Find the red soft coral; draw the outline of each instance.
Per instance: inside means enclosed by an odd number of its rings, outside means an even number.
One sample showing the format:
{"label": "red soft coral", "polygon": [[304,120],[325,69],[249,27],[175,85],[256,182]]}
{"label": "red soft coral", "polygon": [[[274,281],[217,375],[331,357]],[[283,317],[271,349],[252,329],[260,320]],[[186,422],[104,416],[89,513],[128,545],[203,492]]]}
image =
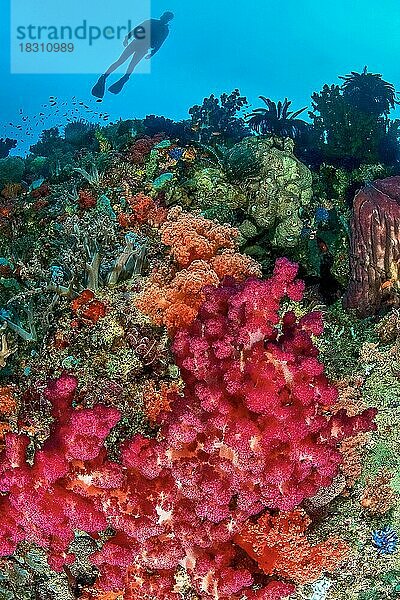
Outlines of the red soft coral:
{"label": "red soft coral", "polygon": [[105,304],[96,299],[93,292],[87,289],[82,292],[71,304],[71,307],[74,313],[86,323],[94,324],[101,318],[105,316],[106,310]]}
{"label": "red soft coral", "polygon": [[90,190],[86,189],[80,189],[78,195],[78,199],[79,207],[83,210],[88,210],[91,208],[95,207],[97,203],[97,199],[96,197]]}
{"label": "red soft coral", "polygon": [[152,137],[148,136],[141,137],[135,140],[128,150],[127,155],[128,158],[133,164],[142,165],[145,163],[146,156],[148,155],[154,146],[164,139],[164,134],[157,134]]}
{"label": "red soft coral", "polygon": [[321,330],[320,315],[313,314],[298,321],[292,312],[279,316],[280,302],[285,295],[294,294],[297,298],[302,288],[295,280],[297,267],[283,258],[277,262],[272,280],[247,280],[243,285],[227,279],[221,288],[205,288],[206,299],[200,309],[198,317],[190,328],[180,330],[175,336],[173,348],[185,382],[187,402],[207,426],[208,440],[219,440],[219,453],[228,463],[223,470],[234,480],[233,492],[241,503],[251,490],[259,502],[268,507],[291,510],[305,498],[312,496],[322,486],[328,486],[337,473],[342,458],[336,444],[345,437],[369,428],[374,411],[368,411],[357,417],[348,417],[342,413],[328,418],[324,412],[336,400],[337,392],[327,381],[310,334]]}
{"label": "red soft coral", "polygon": [[296,266],[286,260],[280,260],[270,281],[251,279],[241,284],[228,277],[218,289],[210,286],[203,291],[205,300],[191,326],[177,332],[172,345],[186,387],[183,395],[171,390],[160,417],[157,438],[149,439],[140,434],[122,444],[120,465],[107,459],[104,440],[120,416],[116,410],[102,406],[74,410],[71,406],[78,382],[67,373],[47,386],[45,397],[53,403],[53,434],[36,453],[32,467],[25,459],[28,437],[8,434],[0,465],[1,509],[5,517],[0,524],[0,550],[10,554],[22,538],[47,547],[51,565],[59,570],[72,559],[67,551],[76,527],[94,534],[107,527],[116,532],[92,558],[101,571],[97,587],[110,591],[125,590],[125,598],[179,598],[174,577],[177,567],[183,567],[193,588],[204,599],[237,600],[241,597],[275,599],[292,589],[282,582],[270,582],[262,591],[249,589],[258,570],[255,561],[267,574],[304,581],[318,576],[322,569],[333,570],[346,549],[338,539],[312,547],[303,535],[309,521],[302,511],[292,511],[301,501],[332,482],[342,459],[338,447],[343,438],[371,427],[372,410],[353,417],[339,411],[331,417],[328,412],[338,393],[326,379],[312,336],[321,331],[320,315],[315,314],[298,320],[293,312],[281,315],[280,306],[286,294],[298,299],[303,286],[295,280]]}
{"label": "red soft coral", "polygon": [[[73,410],[72,403],[77,385],[76,379],[64,373],[60,378],[49,382],[43,395],[52,402],[55,421],[51,436],[35,454],[33,465],[26,463],[26,451],[30,440],[26,435],[6,434],[6,447],[0,460],[0,489],[8,495],[2,499],[2,513],[8,516],[2,523],[0,530],[0,548],[7,549],[11,554],[22,539],[37,543],[48,549],[50,566],[58,570],[73,560],[73,556],[69,555],[68,548],[74,536],[74,530],[79,529],[92,533],[96,533],[107,527],[107,520],[101,505],[97,506],[85,493],[87,487],[78,486],[79,476],[93,485],[98,484],[100,488],[110,486],[106,479],[116,485],[122,484],[120,467],[107,462],[102,446],[107,435],[121,416],[116,409],[97,405],[93,409]],[[76,458],[80,460],[81,468],[77,473]]]}
{"label": "red soft coral", "polygon": [[146,224],[159,227],[167,218],[167,209],[160,205],[158,201],[142,193],[131,195],[129,187],[126,183],[124,186],[124,193],[125,199],[131,211],[130,213],[119,213],[118,218],[119,224],[124,228],[130,228],[134,229],[139,226]]}

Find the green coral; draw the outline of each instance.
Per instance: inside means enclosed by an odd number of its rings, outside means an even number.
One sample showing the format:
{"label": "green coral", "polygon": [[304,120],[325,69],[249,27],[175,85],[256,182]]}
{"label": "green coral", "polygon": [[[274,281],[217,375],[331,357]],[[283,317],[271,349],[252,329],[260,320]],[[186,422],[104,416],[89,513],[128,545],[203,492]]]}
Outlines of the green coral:
{"label": "green coral", "polygon": [[263,162],[264,155],[268,153],[271,147],[271,143],[269,139],[261,137],[248,137],[232,147],[227,153],[225,157],[225,165],[228,175],[234,180],[242,180],[259,175],[261,171]]}
{"label": "green coral", "polygon": [[205,167],[201,165],[195,168],[190,178],[176,185],[170,195],[170,200],[176,202],[178,197],[183,205],[202,210],[216,209],[216,207],[220,207],[220,211],[226,209],[235,210],[246,205],[247,199],[245,195],[239,187],[228,182],[226,174],[221,168],[213,167]]}
{"label": "green coral", "polygon": [[260,137],[247,137],[223,154],[223,159],[218,167],[205,167],[201,165],[194,169],[190,177],[178,183],[169,196],[171,201],[203,210],[215,209],[218,204],[228,206],[235,213],[234,224],[238,226],[244,243],[263,235],[267,235],[269,244],[275,247],[292,247],[298,243],[303,224],[300,215],[300,208],[309,206],[312,196],[312,177],[309,169],[294,157],[293,150],[293,142],[289,139],[281,141],[281,148],[274,147],[272,140]]}
{"label": "green coral", "polygon": [[299,242],[303,224],[300,215],[300,210],[310,205],[312,197],[312,175],[308,168],[293,155],[293,141],[289,139],[282,140],[280,148],[275,148],[273,140],[256,137],[250,137],[235,145],[227,154],[226,161],[228,173],[234,174],[248,198],[248,202],[246,210],[248,220],[256,226],[258,235],[267,229],[270,244],[274,247],[295,247]]}
{"label": "green coral", "polygon": [[21,182],[24,173],[25,167],[25,163],[22,158],[13,156],[0,159],[0,185],[2,186],[8,183],[17,183]]}

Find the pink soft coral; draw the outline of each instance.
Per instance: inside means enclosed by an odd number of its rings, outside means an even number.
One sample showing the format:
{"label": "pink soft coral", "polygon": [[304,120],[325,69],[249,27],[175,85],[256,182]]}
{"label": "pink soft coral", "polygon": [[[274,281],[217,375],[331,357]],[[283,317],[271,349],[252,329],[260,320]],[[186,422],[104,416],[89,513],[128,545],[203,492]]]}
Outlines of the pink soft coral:
{"label": "pink soft coral", "polygon": [[[371,428],[372,410],[351,418],[342,412],[329,417],[329,408],[336,399],[336,390],[326,380],[312,336],[321,333],[321,317],[315,313],[298,320],[292,312],[281,315],[281,300],[286,296],[299,300],[304,286],[295,279],[297,267],[286,260],[278,261],[272,279],[265,281],[254,279],[241,283],[228,278],[220,288],[207,287],[204,302],[191,326],[177,332],[172,345],[186,386],[184,394],[172,393],[171,401],[157,417],[160,427],[157,440],[138,435],[122,444],[120,465],[107,459],[103,441],[119,417],[119,412],[99,405],[92,409],[72,409],[77,380],[67,374],[48,385],[45,395],[53,403],[54,433],[36,453],[32,467],[24,459],[29,438],[8,433],[0,467],[0,490],[6,495],[1,499],[0,548],[5,555],[11,553],[21,539],[33,540],[49,550],[50,564],[59,569],[72,559],[67,550],[76,528],[95,534],[109,526],[117,532],[92,557],[100,572],[97,588],[110,591],[125,590],[125,598],[179,598],[173,578],[178,566],[184,567],[192,585],[203,599],[236,600],[243,597],[273,600],[293,589],[282,582],[272,582],[262,590],[250,590],[258,566],[233,542],[238,540],[267,573],[291,577],[287,556],[279,555],[279,540],[270,533],[280,531],[279,511],[273,526],[265,534],[265,543],[274,550],[275,564],[269,565],[263,551],[259,554],[244,542],[255,519],[269,509],[290,510],[319,489],[331,483],[342,458],[336,446],[347,436]],[[327,570],[336,565],[336,561],[323,563]]]}
{"label": "pink soft coral", "polygon": [[38,543],[49,550],[49,563],[56,569],[61,569],[63,565],[73,561],[73,556],[69,555],[68,547],[73,538],[75,529],[81,529],[94,534],[107,527],[107,520],[102,510],[95,506],[91,500],[73,491],[73,481],[77,476],[73,459],[79,458],[82,465],[82,474],[89,481],[92,477],[96,478],[96,467],[105,470],[113,468],[114,483],[120,483],[121,467],[107,461],[103,453],[99,464],[91,466],[82,462],[99,456],[106,436],[119,419],[119,413],[115,409],[99,406],[89,410],[73,410],[71,405],[77,385],[76,379],[68,375],[62,377],[49,383],[44,395],[53,402],[53,413],[57,420],[52,435],[36,453],[33,466],[28,465],[25,457],[29,439],[25,435],[6,434],[6,446],[0,466],[0,490],[8,495],[1,499],[1,513],[6,516],[0,530],[0,548],[2,553],[11,554],[20,540],[26,540]]}
{"label": "pink soft coral", "polygon": [[[280,303],[285,294],[297,300],[301,296],[302,284],[295,280],[296,266],[283,259],[278,261],[272,279],[266,281],[248,280],[242,285],[228,279],[221,288],[206,288],[206,300],[192,326],[176,334],[173,347],[186,384],[186,395],[191,414],[196,415],[206,430],[208,451],[222,460],[222,469],[239,506],[245,506],[254,515],[261,506],[291,510],[305,498],[310,497],[322,486],[328,486],[337,473],[342,457],[336,446],[343,438],[368,427],[373,413],[369,410],[361,416],[351,418],[342,413],[328,419],[325,412],[335,401],[337,394],[324,375],[311,334],[321,332],[321,316],[316,313],[297,320],[293,312],[279,316]],[[204,511],[207,504],[202,497]]]}

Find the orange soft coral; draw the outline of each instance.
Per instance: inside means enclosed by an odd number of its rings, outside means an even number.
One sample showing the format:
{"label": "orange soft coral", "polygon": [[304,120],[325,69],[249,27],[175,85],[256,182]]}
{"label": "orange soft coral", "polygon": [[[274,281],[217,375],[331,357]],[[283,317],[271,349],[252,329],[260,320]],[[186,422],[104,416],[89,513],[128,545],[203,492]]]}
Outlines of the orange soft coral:
{"label": "orange soft coral", "polygon": [[272,516],[268,513],[264,514],[255,524],[249,523],[246,528],[234,538],[235,542],[246,551],[248,555],[256,561],[265,574],[278,576],[302,584],[312,582],[318,579],[324,571],[333,571],[343,559],[348,551],[347,545],[337,538],[333,537],[314,546],[310,544],[304,533],[312,521],[302,509],[296,509],[291,512],[281,512],[276,516]]}
{"label": "orange soft coral", "polygon": [[171,403],[176,395],[179,391],[179,385],[174,382],[168,385],[167,383],[163,382],[159,390],[156,389],[154,382],[151,381],[146,383],[143,392],[143,398],[146,414],[151,423],[156,423],[161,413],[171,411]]}
{"label": "orange soft coral", "polygon": [[180,267],[186,267],[192,262],[196,260],[209,260],[216,255],[219,250],[226,249],[234,249],[237,235],[237,230],[227,225],[221,225],[214,221],[185,212],[179,207],[174,207],[169,211],[167,220],[163,225],[161,229],[162,235],[162,242],[166,245],[171,247],[170,252]]}
{"label": "orange soft coral", "polygon": [[[339,450],[343,457],[343,461],[341,465],[341,471],[346,479],[346,491],[353,487],[355,483],[362,473],[363,461],[363,457],[365,453],[366,446],[368,439],[368,435],[365,433],[359,433],[355,436],[353,436],[342,441],[339,445]],[[344,492],[344,495],[348,495],[348,492]]]}
{"label": "orange soft coral", "polygon": [[15,412],[17,404],[12,386],[2,386],[0,389],[0,411],[1,415],[8,416]]}
{"label": "orange soft coral", "polygon": [[163,243],[170,246],[170,253],[177,264],[173,268],[154,271],[136,302],[137,308],[149,316],[155,324],[167,326],[170,331],[189,325],[193,322],[204,299],[203,287],[209,285],[217,285],[226,276],[230,276],[240,282],[250,276],[261,276],[261,269],[256,261],[235,251],[236,230],[228,226],[223,226],[213,221],[183,212],[181,208],[175,207],[168,212],[168,219],[161,227]]}
{"label": "orange soft coral", "polygon": [[178,272],[172,280],[163,285],[156,276],[148,284],[136,302],[136,307],[150,317],[155,324],[160,325],[165,324],[170,331],[191,323],[196,318],[199,308],[205,299],[202,289],[205,285],[218,285],[220,279],[205,261],[194,261],[188,268]]}
{"label": "orange soft coral", "polygon": [[211,259],[210,264],[220,280],[221,280],[226,276],[234,277],[239,282],[243,281],[248,277],[261,277],[261,270],[258,264],[250,257],[231,250],[226,250]]}
{"label": "orange soft coral", "polygon": [[9,423],[10,417],[16,414],[17,404],[13,388],[12,386],[2,386],[0,389],[0,448],[4,446],[5,434],[10,431],[11,428]]}
{"label": "orange soft coral", "polygon": [[396,505],[397,497],[390,484],[394,474],[382,468],[377,474],[375,478],[367,478],[366,483],[360,503],[371,515],[384,515]]}

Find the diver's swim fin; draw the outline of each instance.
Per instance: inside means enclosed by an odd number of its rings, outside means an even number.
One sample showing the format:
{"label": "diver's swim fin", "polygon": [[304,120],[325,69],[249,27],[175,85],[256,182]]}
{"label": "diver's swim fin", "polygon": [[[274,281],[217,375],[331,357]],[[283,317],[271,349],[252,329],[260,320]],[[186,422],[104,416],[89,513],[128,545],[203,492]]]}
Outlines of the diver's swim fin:
{"label": "diver's swim fin", "polygon": [[124,75],[124,76],[108,88],[111,93],[116,94],[120,93],[126,83],[129,79],[129,75]]}
{"label": "diver's swim fin", "polygon": [[106,75],[102,75],[92,89],[92,95],[98,98],[103,98],[105,93]]}

